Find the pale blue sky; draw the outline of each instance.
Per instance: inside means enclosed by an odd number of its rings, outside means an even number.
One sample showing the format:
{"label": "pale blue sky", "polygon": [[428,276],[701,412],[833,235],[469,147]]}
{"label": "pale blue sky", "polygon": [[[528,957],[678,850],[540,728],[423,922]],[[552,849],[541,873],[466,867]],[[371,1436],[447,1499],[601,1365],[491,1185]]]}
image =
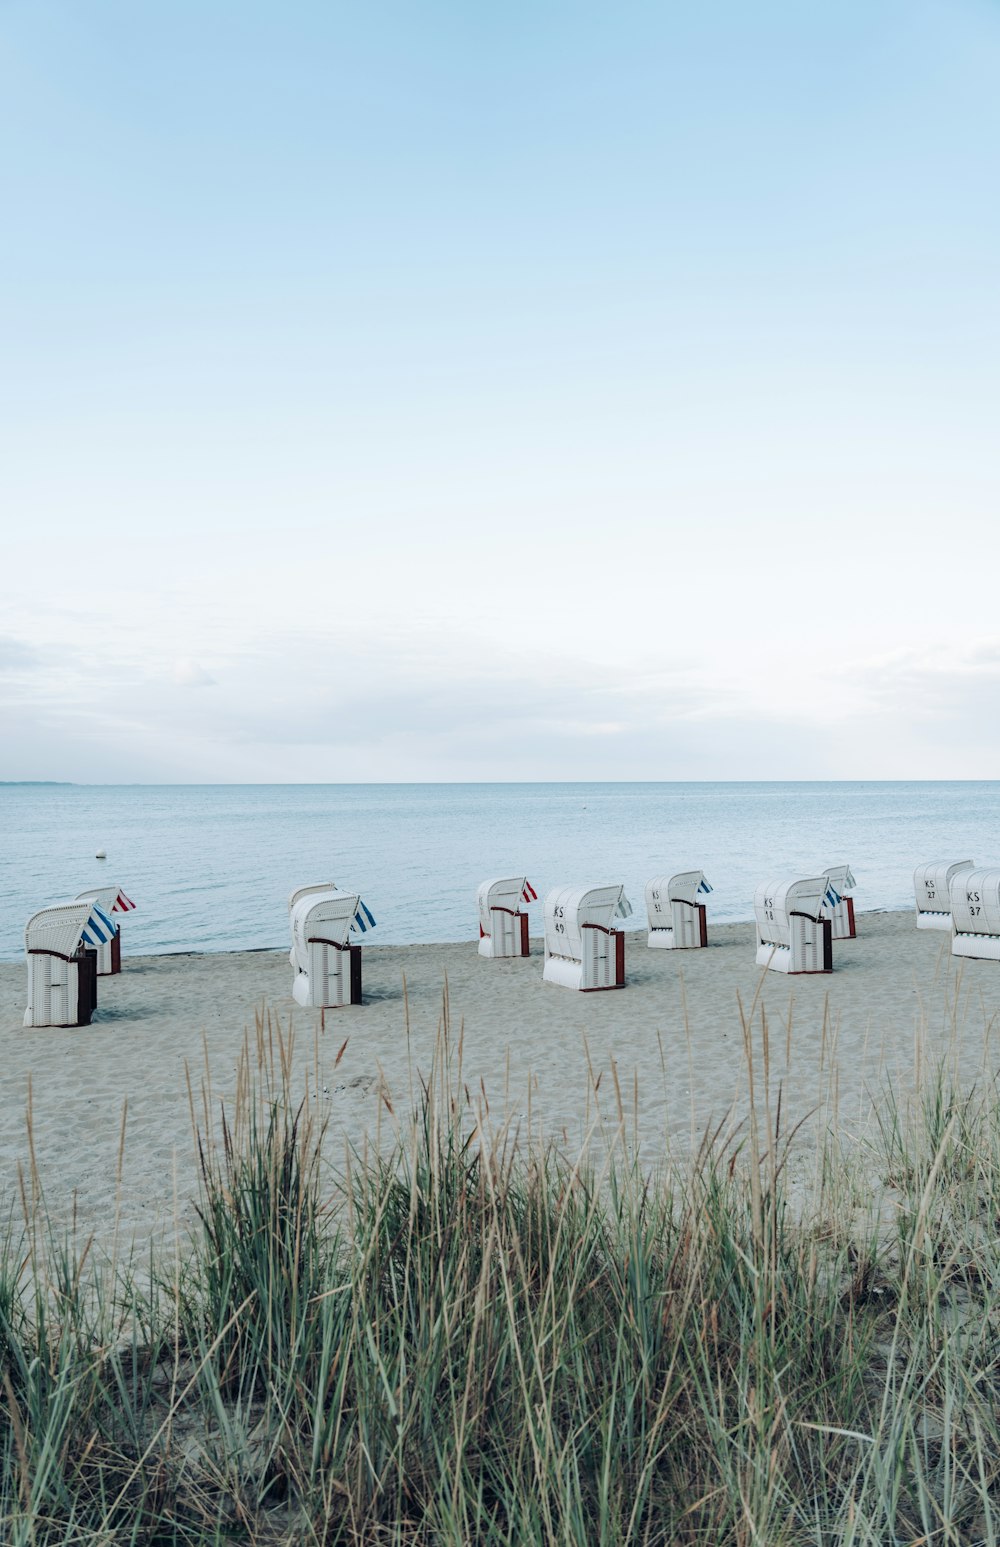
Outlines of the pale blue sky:
{"label": "pale blue sky", "polygon": [[1000,633],[993,590],[1000,551],[1000,3],[990,3],[385,5],[0,2],[0,778],[143,779],[991,776],[1000,752]]}

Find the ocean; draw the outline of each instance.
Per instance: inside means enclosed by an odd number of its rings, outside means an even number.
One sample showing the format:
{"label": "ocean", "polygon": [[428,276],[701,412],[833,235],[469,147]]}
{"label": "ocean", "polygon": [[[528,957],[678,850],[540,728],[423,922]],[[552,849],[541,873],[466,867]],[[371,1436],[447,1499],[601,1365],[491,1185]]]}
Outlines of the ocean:
{"label": "ocean", "polygon": [[[40,907],[70,898],[89,885],[116,883],[138,904],[122,923],[129,954],[281,947],[288,943],[287,896],[296,885],[327,881],[358,891],[378,921],[372,943],[451,941],[476,937],[476,885],[490,876],[525,873],[541,897],[554,885],[624,883],[635,912],[631,927],[644,927],[643,889],[649,878],[701,868],[714,888],[708,922],[752,919],[754,889],[763,880],[809,874],[846,861],[856,874],[858,910],[912,908],[912,869],[926,860],[970,858],[983,865],[1000,858],[1000,782],[611,783],[162,786],[0,785],[0,960],[20,958],[25,920]],[[531,909],[531,933],[541,933],[541,902]]]}

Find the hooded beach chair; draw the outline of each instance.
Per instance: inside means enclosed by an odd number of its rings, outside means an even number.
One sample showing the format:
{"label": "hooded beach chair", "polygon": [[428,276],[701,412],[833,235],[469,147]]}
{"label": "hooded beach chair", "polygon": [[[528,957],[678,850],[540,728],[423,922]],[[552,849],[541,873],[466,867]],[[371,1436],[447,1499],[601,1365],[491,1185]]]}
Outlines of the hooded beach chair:
{"label": "hooded beach chair", "polygon": [[824,904],[823,915],[830,919],[832,927],[832,938],[835,940],[856,938],[856,926],[853,896],[849,894],[857,884],[849,865],[831,866],[823,872],[837,898],[836,902],[828,902]]}
{"label": "hooded beach chair", "polygon": [[756,888],[754,903],[758,942],[756,956],[757,966],[791,974],[825,973],[832,971],[832,924],[824,909],[837,904],[839,898],[825,875],[803,879],[770,881]]}
{"label": "hooded beach chair", "polygon": [[97,951],[114,937],[117,926],[98,904],[89,898],[51,906],[38,911],[28,921],[24,932],[28,974],[28,1002],[24,1017],[24,1026],[82,1026],[90,1024],[97,1002]]}
{"label": "hooded beach chair", "polygon": [[971,859],[958,862],[929,862],[917,867],[914,873],[914,886],[917,928],[952,930],[951,898],[950,893],[954,878],[974,869],[974,863]]}
{"label": "hooded beach chair", "polygon": [[375,920],[359,895],[323,885],[300,888],[292,893],[289,903],[292,944],[290,959],[296,973],[293,983],[293,997],[302,1007],[333,1008],[362,1002],[362,964],[360,947],[350,941],[351,933],[366,933],[375,926]]}
{"label": "hooded beach chair", "polygon": [[666,877],[655,878],[647,883],[645,893],[649,929],[647,943],[649,947],[682,949],[707,946],[707,909],[700,899],[713,891],[702,871],[689,871]]}
{"label": "hooded beach chair", "polygon": [[952,877],[949,890],[950,908],[953,923],[952,952],[954,956],[1000,961],[1000,868],[976,868],[958,872]]}
{"label": "hooded beach chair", "polygon": [[485,881],[479,885],[477,896],[479,927],[479,954],[485,957],[528,957],[529,947],[527,905],[537,900],[537,894],[525,876]]}
{"label": "hooded beach chair", "polygon": [[542,980],[585,992],[623,987],[625,982],[624,933],[614,927],[614,920],[631,917],[632,909],[621,884],[594,888],[562,887],[548,892],[543,905],[545,958]]}

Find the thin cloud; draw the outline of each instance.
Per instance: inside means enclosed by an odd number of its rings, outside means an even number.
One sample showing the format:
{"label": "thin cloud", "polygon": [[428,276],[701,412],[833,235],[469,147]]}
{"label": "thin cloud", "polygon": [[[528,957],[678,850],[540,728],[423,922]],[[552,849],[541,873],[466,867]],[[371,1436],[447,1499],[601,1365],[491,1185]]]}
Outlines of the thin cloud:
{"label": "thin cloud", "polygon": [[11,636],[0,635],[0,671],[14,673],[38,670],[43,664],[43,658],[40,652],[25,642]]}
{"label": "thin cloud", "polygon": [[207,687],[216,685],[216,681],[199,662],[192,658],[182,658],[175,661],[172,670],[172,679],[175,685],[186,688],[194,688]]}
{"label": "thin cloud", "polygon": [[994,641],[970,643],[967,647],[924,650],[903,650],[862,663],[854,671],[857,681],[881,712],[888,704],[918,715],[941,712],[962,713],[965,706],[984,697],[991,699],[1000,691],[1000,649]]}

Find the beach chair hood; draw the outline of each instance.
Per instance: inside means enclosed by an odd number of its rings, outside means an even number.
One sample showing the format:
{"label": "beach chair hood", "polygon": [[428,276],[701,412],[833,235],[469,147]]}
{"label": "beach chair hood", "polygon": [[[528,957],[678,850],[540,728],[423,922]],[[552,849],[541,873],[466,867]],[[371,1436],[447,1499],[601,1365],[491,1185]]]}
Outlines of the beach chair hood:
{"label": "beach chair hood", "polygon": [[975,866],[971,859],[957,862],[927,862],[917,867],[914,872],[914,893],[918,928],[942,929],[947,930],[952,928],[951,902],[951,888],[956,878],[974,870]]}
{"label": "beach chair hood", "polygon": [[334,892],[339,890],[334,882],[328,883],[319,883],[307,885],[293,890],[289,897],[288,906],[290,915],[300,898],[311,895]]}
{"label": "beach chair hood", "polygon": [[525,875],[488,880],[481,883],[477,891],[477,903],[480,929],[489,934],[491,926],[490,913],[492,909],[504,909],[514,914],[520,913],[529,904],[537,900],[537,894]]}
{"label": "beach chair hood", "polygon": [[28,954],[47,954],[70,960],[81,947],[96,947],[110,941],[117,931],[117,925],[95,900],[86,898],[42,909],[28,920],[25,931],[25,946]]}
{"label": "beach chair hood", "polygon": [[762,883],[755,891],[754,906],[760,942],[776,945],[788,946],[790,942],[790,915],[797,913],[814,920],[820,920],[824,905],[834,905],[841,900],[826,875],[793,880],[783,879]]}
{"label": "beach chair hood", "polygon": [[616,919],[631,917],[632,907],[625,894],[623,884],[592,888],[570,887],[557,888],[547,894],[543,908],[546,951],[575,958],[580,957],[582,929],[587,926],[610,930]]}
{"label": "beach chair hood", "polygon": [[76,901],[94,900],[100,907],[108,916],[134,911],[135,905],[117,885],[100,885],[82,890],[77,896]]}
{"label": "beach chair hood", "polygon": [[[951,879],[949,893],[954,932],[958,935],[988,937],[1000,943],[1000,868],[992,867],[958,871]],[[996,953],[992,947],[980,954],[992,958]],[[971,948],[954,954],[977,954]]]}
{"label": "beach chair hood", "polygon": [[[701,870],[673,874],[665,883],[667,899],[671,902],[682,902],[695,907],[703,896],[710,894],[713,889]],[[656,886],[662,890],[665,882],[661,880],[647,884],[647,895],[651,887]]]}
{"label": "beach chair hood", "polygon": [[291,908],[290,917],[293,942],[291,957],[293,963],[301,972],[309,972],[309,945],[317,940],[344,949],[348,946],[351,933],[366,933],[376,924],[373,916],[358,894],[332,889],[303,888]]}

